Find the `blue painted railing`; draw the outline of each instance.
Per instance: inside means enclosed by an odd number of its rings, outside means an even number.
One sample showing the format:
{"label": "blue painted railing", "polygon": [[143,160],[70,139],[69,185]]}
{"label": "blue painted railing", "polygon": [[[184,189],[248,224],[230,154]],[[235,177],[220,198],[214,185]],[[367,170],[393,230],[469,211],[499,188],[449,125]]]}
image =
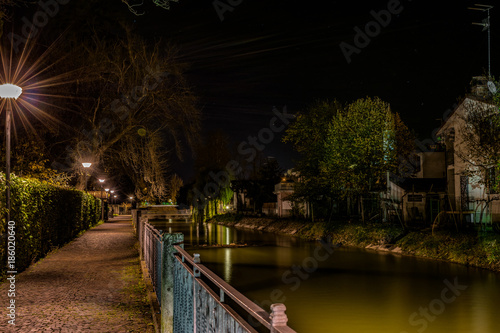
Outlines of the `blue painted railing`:
{"label": "blue painted railing", "polygon": [[161,274],[162,260],[163,248],[162,233],[158,230],[148,223],[145,223],[143,229],[143,242],[142,240],[143,248],[143,257],[150,276],[153,287],[160,305],[161,307]]}
{"label": "blue painted railing", "polygon": [[225,333],[247,332],[296,333],[286,325],[288,320],[285,313],[286,307],[282,304],[272,304],[270,314],[251,301],[207,268],[201,264],[199,254],[193,257],[183,249],[183,234],[179,233],[172,234],[160,232],[148,223],[147,218],[140,218],[140,213],[134,215],[134,226],[140,242],[141,256],[145,263],[158,300],[161,306],[161,332],[180,333],[204,332]]}

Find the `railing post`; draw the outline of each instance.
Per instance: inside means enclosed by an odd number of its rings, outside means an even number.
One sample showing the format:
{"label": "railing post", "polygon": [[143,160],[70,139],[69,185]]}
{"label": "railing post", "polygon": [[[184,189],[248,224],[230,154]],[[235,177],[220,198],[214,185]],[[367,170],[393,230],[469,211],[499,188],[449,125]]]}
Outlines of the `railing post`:
{"label": "railing post", "polygon": [[197,298],[197,283],[196,279],[201,277],[200,276],[200,271],[196,264],[201,264],[200,254],[195,253],[193,257],[193,310],[193,329],[194,333],[197,333],[197,302],[196,304]]}
{"label": "railing post", "polygon": [[272,304],[270,308],[271,308],[271,312],[270,316],[271,322],[271,333],[275,333],[278,332],[275,328],[282,326],[286,326],[288,320],[287,316],[285,312],[287,307],[283,304],[279,303],[277,304]]}
{"label": "railing post", "polygon": [[174,244],[183,242],[184,237],[182,233],[176,233],[172,234],[164,233],[162,235],[163,247],[161,271],[161,333],[173,333],[174,299],[174,292],[173,288],[174,284],[174,276],[173,272],[174,266],[174,254],[176,251],[174,248]]}

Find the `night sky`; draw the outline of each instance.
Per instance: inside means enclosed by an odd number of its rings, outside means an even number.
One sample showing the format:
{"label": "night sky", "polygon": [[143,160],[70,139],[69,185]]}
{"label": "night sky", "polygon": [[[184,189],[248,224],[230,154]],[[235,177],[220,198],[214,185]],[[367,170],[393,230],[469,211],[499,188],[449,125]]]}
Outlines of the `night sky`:
{"label": "night sky", "polygon": [[[289,1],[233,0],[232,11],[226,11],[220,16],[214,8],[214,1],[184,0],[172,4],[168,11],[154,5],[151,0],[144,0],[144,5],[136,8],[145,15],[135,16],[118,0],[108,0],[104,5],[110,17],[120,14],[139,33],[152,40],[158,38],[169,40],[178,47],[178,60],[188,64],[187,76],[200,100],[203,113],[203,126],[205,133],[221,128],[237,144],[269,125],[274,105],[281,110],[285,104],[289,113],[301,111],[317,99],[335,99],[347,103],[366,96],[377,96],[390,103],[393,111],[398,112],[409,127],[415,130],[421,139],[429,138],[433,129],[441,124],[438,119],[467,91],[472,76],[483,74],[487,68],[487,34],[481,27],[472,25],[486,17],[486,13],[468,10],[474,1],[370,1]],[[364,31],[367,24],[375,20],[373,13],[388,10],[389,6],[394,13],[387,16],[381,15],[385,26],[371,24],[371,36],[347,62],[340,46],[343,42],[355,47],[356,27]],[[297,157],[291,148],[281,143],[278,135],[265,149],[264,156],[275,156],[283,167],[290,168]],[[491,10],[492,22],[492,75],[497,72],[499,50],[495,43],[499,28],[500,7]],[[78,5],[75,0],[65,5],[60,17],[71,16],[72,6]],[[489,0],[482,4],[494,4]]]}

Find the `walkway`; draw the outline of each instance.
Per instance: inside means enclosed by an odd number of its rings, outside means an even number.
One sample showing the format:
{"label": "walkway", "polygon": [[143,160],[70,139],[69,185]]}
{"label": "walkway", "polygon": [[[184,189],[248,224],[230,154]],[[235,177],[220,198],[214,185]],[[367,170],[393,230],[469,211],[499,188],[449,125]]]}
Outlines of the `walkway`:
{"label": "walkway", "polygon": [[80,237],[38,262],[16,277],[16,326],[8,325],[6,313],[8,285],[4,283],[0,284],[1,305],[0,332],[100,332],[139,332],[143,333],[154,332],[150,309],[140,271],[140,266],[133,228],[129,216],[113,219],[86,232]]}

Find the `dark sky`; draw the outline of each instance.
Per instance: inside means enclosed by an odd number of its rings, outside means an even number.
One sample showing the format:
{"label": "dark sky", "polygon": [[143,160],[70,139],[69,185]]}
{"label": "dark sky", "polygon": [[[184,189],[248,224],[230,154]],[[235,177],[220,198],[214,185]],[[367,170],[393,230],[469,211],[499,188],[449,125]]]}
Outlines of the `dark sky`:
{"label": "dark sky", "polygon": [[[394,112],[399,112],[409,127],[414,129],[422,140],[431,136],[431,131],[441,123],[437,120],[467,91],[472,75],[482,75],[487,68],[487,34],[481,27],[472,25],[486,17],[486,13],[468,10],[474,1],[401,1],[398,6],[398,1],[243,1],[231,11],[226,11],[222,22],[210,1],[179,0],[168,12],[155,9],[136,19],[137,27],[151,35],[168,36],[179,45],[181,58],[191,64],[188,74],[204,104],[204,123],[208,129],[221,128],[227,132],[238,142],[268,126],[273,106],[281,107],[285,104],[289,112],[298,112],[317,99],[337,99],[345,103],[367,96],[377,96],[390,103]],[[356,26],[364,31],[367,24],[375,19],[371,13],[389,9],[392,4],[399,14],[390,14],[390,22],[377,33],[376,27],[368,45],[352,56],[349,64],[339,46],[343,41],[355,47]],[[276,156],[285,167],[292,166],[290,155],[291,149],[281,144],[279,136],[264,150],[267,155]],[[492,13],[492,44],[495,44],[498,29],[495,21],[497,8],[493,8]],[[494,46],[492,52],[492,74],[496,73],[498,48]]]}
{"label": "dark sky", "polygon": [[[144,0],[144,5],[136,8],[145,15],[135,16],[118,0],[107,0],[100,5],[110,18],[117,15],[124,16],[129,24],[146,37],[170,40],[178,46],[178,59],[189,64],[187,75],[203,106],[203,125],[205,132],[217,129],[225,131],[236,144],[268,127],[274,105],[280,109],[286,105],[289,113],[301,111],[316,99],[335,99],[347,103],[366,96],[377,96],[391,104],[393,111],[400,113],[406,124],[417,132],[421,139],[429,138],[433,129],[441,123],[437,120],[467,91],[472,75],[482,75],[487,67],[487,33],[481,31],[481,27],[472,25],[486,17],[486,13],[467,10],[476,1],[365,1],[221,0],[217,3],[240,3],[224,13],[222,22],[212,0],[180,0],[172,3],[168,11],[154,5],[151,0]],[[279,135],[265,147],[264,155],[277,157],[284,168],[292,167],[295,156],[291,147],[283,145]],[[359,54],[352,54],[349,64],[340,47],[342,42],[355,46],[356,27],[364,31],[368,23],[374,30],[367,45],[359,48]],[[496,74],[499,51],[496,42],[500,25],[500,7],[491,10],[492,20],[492,74]],[[385,16],[386,26],[374,25],[373,12],[387,11],[390,6],[396,13]],[[61,15],[71,15],[72,6],[82,3],[74,0],[66,5]],[[485,0],[482,4],[493,4],[492,0]]]}

